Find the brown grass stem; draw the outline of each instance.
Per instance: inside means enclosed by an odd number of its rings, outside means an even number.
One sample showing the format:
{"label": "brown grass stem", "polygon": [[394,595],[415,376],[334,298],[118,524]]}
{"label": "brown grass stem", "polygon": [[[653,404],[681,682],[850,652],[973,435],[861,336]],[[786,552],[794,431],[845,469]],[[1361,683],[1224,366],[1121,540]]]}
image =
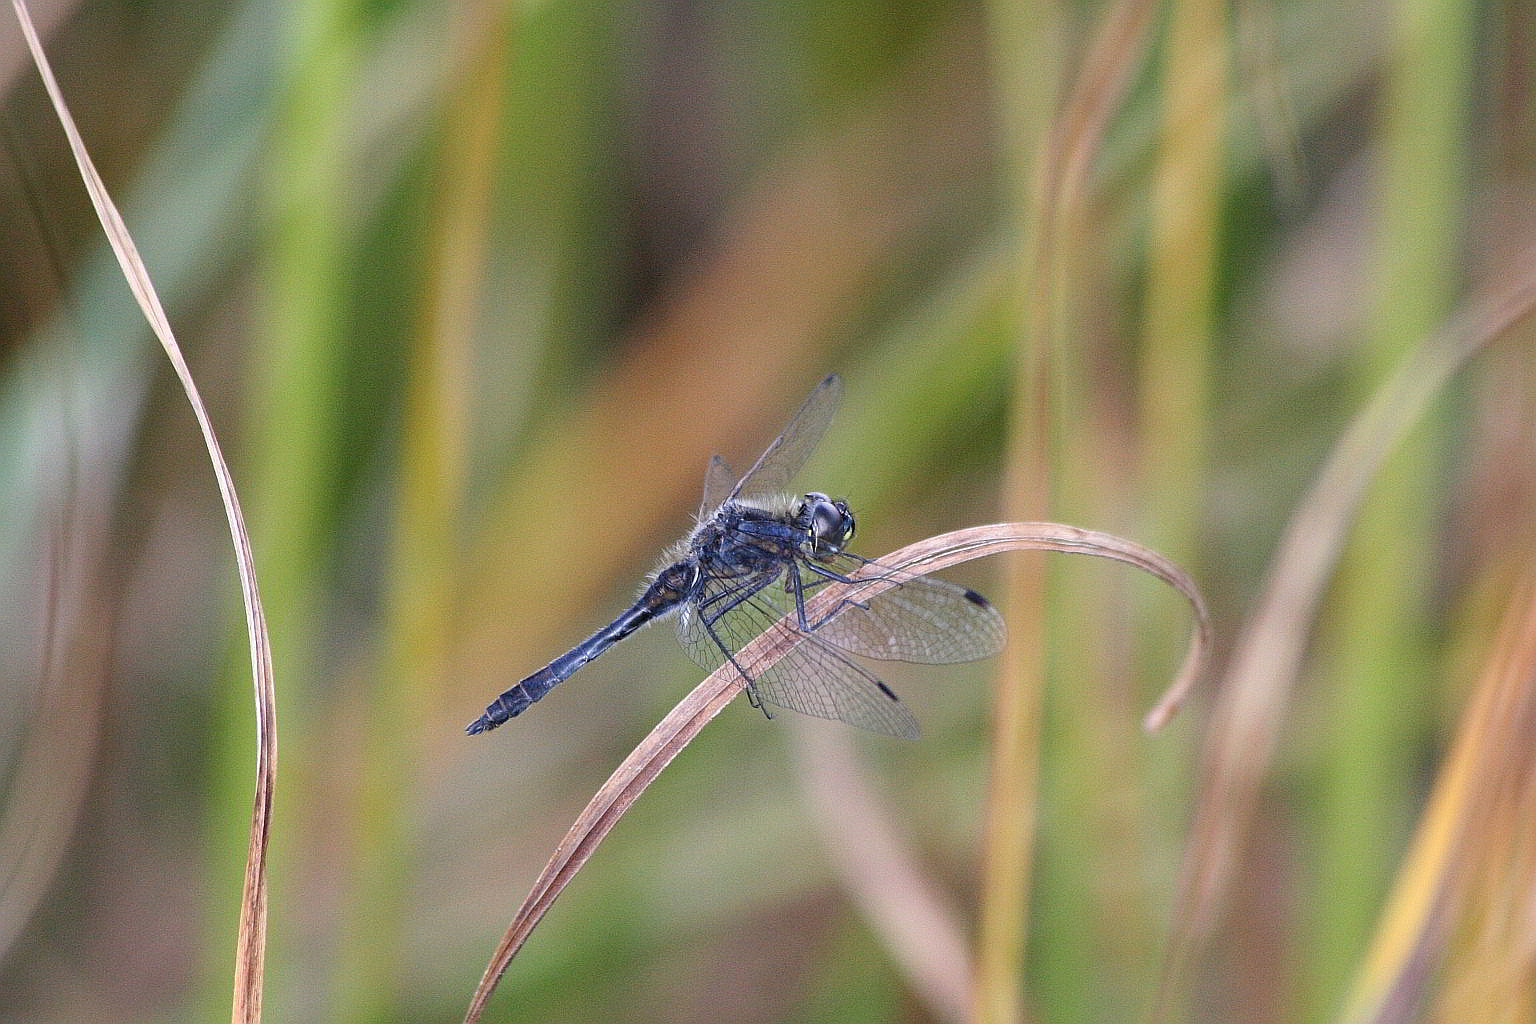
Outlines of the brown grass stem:
{"label": "brown grass stem", "polygon": [[[665,716],[598,790],[566,834],[525,899],[493,955],[470,1001],[464,1024],[477,1022],[502,976],[535,927],[616,824],[658,775],[743,688],[743,679],[729,663],[706,678]],[[899,569],[904,574],[933,572],[984,556],[1018,550],[1041,550],[1094,555],[1131,564],[1174,586],[1189,602],[1195,614],[1195,632],[1178,676],[1146,718],[1147,728],[1158,728],[1182,704],[1201,673],[1211,647],[1210,619],[1197,586],[1178,566],[1147,548],[1112,535],[1054,523],[1014,523],[975,527],[931,537],[894,552],[875,566]],[[798,643],[801,637],[785,618],[742,649],[736,659],[749,674],[768,668]],[[825,586],[807,605],[806,614],[814,620],[844,600],[865,601],[896,585],[897,580],[888,574]]]}

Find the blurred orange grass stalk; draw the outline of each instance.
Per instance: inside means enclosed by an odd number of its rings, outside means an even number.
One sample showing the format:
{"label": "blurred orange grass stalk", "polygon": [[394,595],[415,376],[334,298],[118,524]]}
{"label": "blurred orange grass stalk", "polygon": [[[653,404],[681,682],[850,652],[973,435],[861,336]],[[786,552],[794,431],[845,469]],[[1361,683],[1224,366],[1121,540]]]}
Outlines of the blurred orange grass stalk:
{"label": "blurred orange grass stalk", "polygon": [[[616,824],[658,775],[742,689],[745,682],[729,663],[710,675],[672,709],[610,776],[576,819],[525,899],[491,959],[466,1011],[465,1024],[477,1022],[502,976],[535,927]],[[918,541],[881,559],[870,571],[879,572],[881,565],[920,575],[1007,550],[1042,550],[1093,555],[1132,564],[1171,585],[1187,598],[1195,615],[1195,627],[1187,653],[1175,680],[1143,721],[1148,731],[1160,728],[1178,710],[1205,669],[1212,645],[1212,630],[1206,606],[1193,580],[1174,563],[1145,547],[1110,534],[1054,523],[1009,523],[963,529]],[[750,673],[770,666],[801,640],[788,616],[743,649],[736,657]],[[884,576],[828,585],[807,603],[806,614],[814,619],[842,601],[870,599],[894,585],[894,578]]]}
{"label": "blurred orange grass stalk", "polygon": [[[1436,1020],[1471,1020],[1492,1006],[1516,1021],[1536,1012],[1536,990],[1528,969],[1529,950],[1536,947],[1536,925],[1530,881],[1536,862],[1536,839],[1530,828],[1536,797],[1536,577],[1529,573],[1511,598],[1505,620],[1403,864],[1342,1020],[1356,1022],[1394,1020],[1419,1005],[1452,940],[1460,954],[1446,961]],[[1526,951],[1524,956],[1510,956],[1509,950]]]}

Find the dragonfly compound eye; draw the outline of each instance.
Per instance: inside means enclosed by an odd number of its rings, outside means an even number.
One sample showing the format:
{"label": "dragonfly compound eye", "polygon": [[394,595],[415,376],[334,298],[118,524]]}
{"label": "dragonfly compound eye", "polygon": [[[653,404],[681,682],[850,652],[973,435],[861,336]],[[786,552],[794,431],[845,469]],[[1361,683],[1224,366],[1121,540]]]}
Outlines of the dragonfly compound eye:
{"label": "dragonfly compound eye", "polygon": [[835,506],[842,515],[842,543],[846,543],[854,538],[856,525],[855,518],[845,501],[836,501]]}
{"label": "dragonfly compound eye", "polygon": [[853,518],[845,502],[829,500],[825,495],[812,493],[807,495],[806,508],[809,535],[814,547],[818,550],[836,552],[851,538],[854,526]]}

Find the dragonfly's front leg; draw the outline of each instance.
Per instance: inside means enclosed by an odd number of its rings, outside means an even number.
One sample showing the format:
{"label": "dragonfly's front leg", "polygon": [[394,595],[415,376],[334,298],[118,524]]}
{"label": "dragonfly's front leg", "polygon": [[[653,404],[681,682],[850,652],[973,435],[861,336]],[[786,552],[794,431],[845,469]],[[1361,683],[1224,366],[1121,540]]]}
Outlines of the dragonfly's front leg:
{"label": "dragonfly's front leg", "polygon": [[869,604],[852,598],[843,598],[814,624],[808,622],[805,607],[804,590],[833,581],[848,584],[864,583],[884,576],[874,576],[857,579],[838,572],[813,560],[806,559],[803,564],[821,578],[810,584],[802,585],[798,571],[798,562],[791,564],[789,569],[801,630],[810,631],[820,627],[848,607],[856,607],[868,611]]}

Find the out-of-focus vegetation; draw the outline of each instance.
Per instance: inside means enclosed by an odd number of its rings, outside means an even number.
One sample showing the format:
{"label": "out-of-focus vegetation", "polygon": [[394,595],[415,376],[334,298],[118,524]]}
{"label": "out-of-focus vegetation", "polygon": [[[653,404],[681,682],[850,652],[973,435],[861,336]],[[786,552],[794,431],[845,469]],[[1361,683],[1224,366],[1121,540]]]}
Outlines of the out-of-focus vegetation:
{"label": "out-of-focus vegetation", "polygon": [[[166,302],[232,460],[253,530],[276,652],[280,743],[265,1007],[271,1021],[456,1020],[509,916],[587,795],[698,675],[662,626],[626,641],[505,729],[471,740],[461,730],[503,688],[613,616],[665,545],[687,530],[709,454],[748,462],[823,373],[844,373],[848,405],[802,481],[853,501],[864,553],[993,518],[1052,518],[1157,545],[1201,580],[1228,650],[1248,633],[1285,530],[1327,503],[1308,485],[1394,371],[1482,292],[1531,275],[1533,10],[1524,4],[1148,3],[728,4],[124,3],[57,0],[37,10],[66,95]],[[884,913],[870,910],[885,852],[830,791],[826,726],[733,709],[703,732],[628,815],[513,964],[487,1020],[870,1021],[959,1019],[1124,1022],[1151,1009],[1192,1021],[1536,1020],[1533,580],[1536,383],[1527,340],[1515,331],[1476,357],[1397,446],[1366,497],[1320,607],[1290,631],[1306,658],[1246,719],[1210,687],[1165,734],[1140,734],[1139,714],[1172,675],[1188,626],[1180,601],[1116,567],[1018,558],[957,575],[1006,603],[1014,640],[999,664],[883,671],[924,722],[920,743],[853,737],[912,873]],[[191,417],[108,254],[15,29],[0,32],[5,144],[0,177],[0,1020],[214,1020],[226,1014],[255,749],[236,582],[213,479]],[[942,977],[924,979],[893,920],[939,906],[955,929],[921,918]],[[1185,856],[1217,833],[1238,837],[1217,852],[1219,899],[1205,899]],[[1251,801],[1221,801],[1236,762],[1256,770]]]}

